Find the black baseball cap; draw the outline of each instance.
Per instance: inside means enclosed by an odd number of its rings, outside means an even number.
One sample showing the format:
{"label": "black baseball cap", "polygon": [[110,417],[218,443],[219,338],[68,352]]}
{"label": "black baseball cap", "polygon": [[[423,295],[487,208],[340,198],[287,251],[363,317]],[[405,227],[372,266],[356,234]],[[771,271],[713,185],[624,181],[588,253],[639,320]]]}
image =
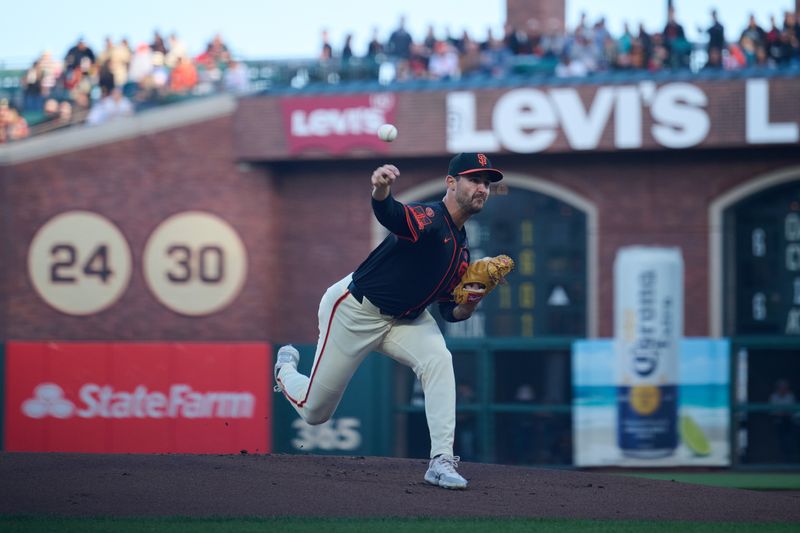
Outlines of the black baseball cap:
{"label": "black baseball cap", "polygon": [[493,167],[492,163],[486,155],[482,153],[460,153],[451,159],[448,169],[448,175],[453,176],[477,173],[484,173],[490,181],[495,182],[502,180],[503,176],[502,172]]}

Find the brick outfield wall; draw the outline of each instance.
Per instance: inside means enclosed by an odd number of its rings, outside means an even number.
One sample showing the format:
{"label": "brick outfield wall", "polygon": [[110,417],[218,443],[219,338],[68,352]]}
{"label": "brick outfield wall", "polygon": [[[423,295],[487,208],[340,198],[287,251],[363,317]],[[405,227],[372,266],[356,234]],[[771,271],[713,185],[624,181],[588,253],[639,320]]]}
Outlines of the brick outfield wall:
{"label": "brick outfield wall", "polygon": [[[275,238],[275,195],[267,172],[240,172],[233,160],[231,118],[227,117],[17,165],[2,167],[2,220],[0,230],[3,239],[2,300],[6,307],[4,339],[171,340],[259,340],[267,338],[267,329],[272,320],[272,307],[265,305],[267,273],[276,269]],[[140,264],[145,243],[152,230],[171,214],[192,209],[205,210],[222,217],[237,230],[249,253],[248,280],[236,304],[208,317],[196,318],[182,317],[159,304],[147,289]],[[27,274],[27,249],[37,229],[53,216],[66,210],[92,210],[110,219],[125,235],[132,253],[133,267],[129,287],[118,302],[105,311],[86,317],[69,316],[51,308],[36,294]]]}
{"label": "brick outfield wall", "polygon": [[[449,156],[265,163],[242,167],[235,163],[232,121],[230,117],[0,169],[0,188],[3,267],[0,273],[0,339],[116,340],[236,340],[309,343],[317,340],[317,305],[325,288],[357,266],[370,250],[372,216],[369,201],[369,175],[376,166],[389,160],[399,165],[402,175],[396,187],[397,194],[423,183],[442,180]],[[563,186],[598,206],[599,224],[599,335],[608,337],[612,331],[612,265],[617,248],[631,243],[681,246],[686,264],[686,335],[708,335],[708,207],[715,198],[753,177],[799,163],[795,147],[734,150],[517,155],[497,153],[492,160],[506,171],[534,177]],[[165,309],[149,292],[142,276],[141,253],[149,233],[168,215],[191,209],[207,210],[227,220],[240,234],[249,254],[248,282],[231,306],[207,317],[189,318]],[[34,292],[27,275],[27,248],[37,228],[55,214],[72,209],[89,209],[107,216],[124,232],[133,254],[134,267],[129,289],[111,309],[88,317],[70,317],[51,308]]]}

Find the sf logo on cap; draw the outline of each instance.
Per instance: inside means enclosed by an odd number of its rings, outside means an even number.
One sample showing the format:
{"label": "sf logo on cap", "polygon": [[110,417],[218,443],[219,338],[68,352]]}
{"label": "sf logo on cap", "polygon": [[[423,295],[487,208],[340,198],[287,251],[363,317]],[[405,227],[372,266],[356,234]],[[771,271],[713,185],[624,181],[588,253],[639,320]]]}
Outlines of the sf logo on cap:
{"label": "sf logo on cap", "polygon": [[480,165],[483,166],[487,166],[487,162],[488,162],[487,158],[484,154],[480,153],[482,154],[477,154],[477,158]]}

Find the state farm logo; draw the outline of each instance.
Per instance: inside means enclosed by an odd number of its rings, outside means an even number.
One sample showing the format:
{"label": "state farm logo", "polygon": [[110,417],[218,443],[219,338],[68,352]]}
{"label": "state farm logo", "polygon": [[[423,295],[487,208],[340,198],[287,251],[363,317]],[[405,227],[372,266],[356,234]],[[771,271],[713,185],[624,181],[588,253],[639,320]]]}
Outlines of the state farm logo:
{"label": "state farm logo", "polygon": [[40,419],[49,416],[56,418],[65,419],[75,416],[82,418],[110,418],[114,419],[137,418],[181,418],[192,419],[215,418],[252,418],[255,406],[255,396],[247,392],[214,391],[202,392],[195,391],[188,384],[175,384],[170,387],[168,392],[150,391],[145,385],[139,385],[132,391],[117,391],[112,386],[89,383],[83,385],[78,392],[79,402],[74,402],[66,398],[62,387],[53,383],[41,383],[34,388],[33,397],[24,401],[21,406],[22,413],[29,418]]}
{"label": "state farm logo", "polygon": [[71,417],[74,411],[74,404],[64,398],[64,391],[59,385],[51,383],[41,383],[34,390],[34,398],[24,401],[22,405],[22,412],[28,417],[37,419],[45,417],[49,415],[58,418],[67,418]]}
{"label": "state farm logo", "polygon": [[296,137],[318,137],[343,136],[374,135],[380,125],[391,121],[389,114],[393,111],[395,103],[395,95],[387,94],[371,95],[363,104],[349,103],[335,99],[320,99],[312,101],[316,104],[314,108],[295,109],[290,112],[290,135]]}

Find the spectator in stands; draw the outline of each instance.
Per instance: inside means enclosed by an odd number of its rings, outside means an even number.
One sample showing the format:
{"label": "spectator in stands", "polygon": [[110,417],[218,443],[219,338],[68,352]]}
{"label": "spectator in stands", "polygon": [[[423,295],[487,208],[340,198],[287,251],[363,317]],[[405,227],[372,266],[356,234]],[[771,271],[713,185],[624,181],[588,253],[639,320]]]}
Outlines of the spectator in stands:
{"label": "spectator in stands", "polygon": [[9,130],[11,123],[10,105],[7,99],[0,99],[0,144],[9,142]]}
{"label": "spectator in stands", "polygon": [[429,55],[432,53],[435,46],[437,40],[435,35],[434,26],[430,24],[427,29],[426,34],[423,40],[423,45],[426,49]]}
{"label": "spectator in stands", "polygon": [[132,82],[136,84],[138,88],[143,88],[147,87],[153,72],[153,57],[151,49],[147,43],[142,43],[137,46],[135,53],[132,56],[130,63],[128,75],[128,79]]}
{"label": "spectator in stands", "polygon": [[188,58],[189,56],[186,46],[182,40],[173,32],[169,38],[169,45],[166,57],[166,64],[169,68],[173,68],[177,63],[179,57]]}
{"label": "spectator in stands", "polygon": [[341,61],[343,67],[347,67],[350,63],[353,56],[352,45],[353,33],[347,33],[344,42],[341,53]]}
{"label": "spectator in stands", "polygon": [[769,402],[773,407],[771,413],[781,461],[787,463],[792,462],[793,448],[797,446],[797,442],[794,436],[794,432],[793,413],[790,407],[797,402],[787,379],[780,379],[775,383],[775,388],[769,398]]}
{"label": "spectator in stands", "polygon": [[459,57],[459,67],[460,75],[464,77],[479,73],[481,69],[481,53],[480,46],[477,42],[470,40],[465,40],[465,50]]}
{"label": "spectator in stands", "polygon": [[160,52],[153,52],[152,58],[153,68],[151,79],[151,92],[147,97],[152,99],[166,95],[168,93],[170,77],[170,72],[165,63],[165,55]]}
{"label": "spectator in stands", "polygon": [[798,18],[796,13],[788,11],[784,12],[784,24],[783,31],[789,31],[797,41],[800,41],[800,18]]}
{"label": "spectator in stands", "polygon": [[750,44],[749,45],[752,49],[755,56],[755,50],[766,45],[766,33],[757,23],[754,15],[750,14],[747,27],[743,31],[740,37],[740,44],[743,40],[748,39]]}
{"label": "spectator in stands", "polygon": [[378,56],[384,53],[384,47],[382,43],[379,38],[378,29],[376,26],[373,30],[371,39],[368,45],[366,56],[367,58],[375,60]]}
{"label": "spectator in stands", "polygon": [[509,73],[513,56],[507,47],[504,39],[491,39],[488,49],[484,50],[481,57],[481,65],[483,73],[495,78],[503,78]]}
{"label": "spectator in stands", "polygon": [[789,63],[796,65],[800,64],[800,18],[798,18],[797,14],[792,12],[786,12],[785,16],[783,32],[788,34],[788,41],[792,49],[792,53],[790,55]]}
{"label": "spectator in stands", "polygon": [[115,88],[110,94],[104,97],[92,107],[87,118],[87,123],[91,125],[97,125],[105,123],[120,117],[131,116],[134,110],[131,101],[123,95],[121,89]]}
{"label": "spectator in stands", "polygon": [[100,63],[97,76],[97,83],[100,88],[102,97],[108,95],[115,88],[115,82],[113,73],[110,67],[111,62],[108,58]]}
{"label": "spectator in stands", "polygon": [[48,98],[44,103],[44,120],[41,122],[56,122],[59,118],[58,105],[58,101],[54,98]]}
{"label": "spectator in stands", "polygon": [[634,65],[638,68],[649,69],[650,64],[653,51],[653,37],[646,30],[643,23],[639,22],[639,30],[637,38],[638,46],[636,42],[633,46],[638,48],[637,52],[640,52],[641,64],[635,62]]}
{"label": "spectator in stands", "polygon": [[53,98],[48,98],[44,103],[43,107],[44,117],[43,122],[54,120],[58,115],[58,101]]}
{"label": "spectator in stands", "polygon": [[92,88],[92,79],[90,73],[84,73],[80,64],[74,64],[71,68],[66,71],[63,76],[61,82],[71,101],[78,107],[85,109],[90,106],[90,95]]}
{"label": "spectator in stands", "polygon": [[668,21],[662,34],[663,45],[667,53],[666,63],[671,69],[689,68],[690,63],[691,45],[687,39],[682,25],[677,22],[674,8],[670,7],[668,10]]}
{"label": "spectator in stands", "polygon": [[630,54],[633,45],[634,37],[631,32],[627,20],[623,24],[623,31],[619,38],[616,41],[616,45],[620,54]]}
{"label": "spectator in stands", "polygon": [[486,27],[486,36],[484,40],[479,43],[480,48],[481,52],[488,50],[491,45],[491,43],[495,38],[493,34],[493,31],[491,27]]}
{"label": "spectator in stands", "polygon": [[560,59],[560,61],[555,70],[555,75],[562,78],[583,77],[588,76],[589,70],[584,62],[579,60],[573,59],[570,55],[565,53]]}
{"label": "spectator in stands", "polygon": [[232,58],[228,47],[224,42],[220,34],[216,34],[210,42],[208,50],[213,60],[220,66],[226,63]]}
{"label": "spectator in stands", "polygon": [[744,56],[744,66],[754,66],[757,62],[757,52],[759,48],[756,42],[748,35],[742,35],[739,41],[739,46]]}
{"label": "spectator in stands", "polygon": [[431,79],[448,80],[458,78],[460,74],[459,67],[459,58],[455,48],[452,44],[446,41],[438,41],[435,46],[429,62],[429,74]]}
{"label": "spectator in stands", "polygon": [[777,65],[779,62],[781,54],[781,30],[778,28],[775,16],[771,14],[770,19],[770,29],[766,32],[765,37],[767,55],[772,66]]}
{"label": "spectator in stands", "polygon": [[455,49],[456,53],[460,55],[466,53],[467,49],[468,51],[469,44],[474,42],[467,29],[463,29],[461,37],[453,39],[451,42]]}
{"label": "spectator in stands", "polygon": [[321,62],[325,63],[329,61],[333,58],[333,49],[330,43],[329,34],[328,29],[323,29],[321,32],[321,39],[322,43],[319,58]]}
{"label": "spectator in stands", "polygon": [[88,73],[95,60],[95,55],[91,48],[86,43],[83,37],[81,36],[73,47],[69,49],[64,60],[66,70],[71,70],[78,66],[83,73]]}
{"label": "spectator in stands", "polygon": [[407,72],[401,71],[400,76],[407,74],[408,78],[415,79],[424,79],[429,77],[428,72],[429,66],[430,54],[424,44],[418,43],[412,43],[410,55],[408,61],[408,67]]}
{"label": "spectator in stands", "polygon": [[56,86],[58,80],[61,75],[63,66],[62,63],[54,59],[50,51],[46,51],[43,52],[38,61],[42,72],[42,95],[45,99],[52,93]]}
{"label": "spectator in stands", "polygon": [[38,58],[26,72],[22,80],[24,99],[24,109],[26,112],[42,110],[44,100],[43,93],[43,86],[42,86],[44,74],[41,64],[41,62]]}
{"label": "spectator in stands", "polygon": [[542,57],[557,61],[563,53],[565,46],[565,35],[561,28],[561,21],[556,18],[552,18],[548,21],[546,30],[541,41]]}
{"label": "spectator in stands", "polygon": [[101,65],[108,62],[108,70],[112,73],[114,86],[123,87],[127,81],[127,71],[131,56],[130,51],[121,43],[114,45],[111,37],[106,37],[104,50],[98,55],[97,62]]}
{"label": "spectator in stands", "polygon": [[151,42],[150,47],[153,53],[159,53],[166,57],[168,50],[163,38],[158,30],[154,31],[153,41]]}
{"label": "spectator in stands", "polygon": [[652,36],[651,46],[652,44],[652,51],[649,58],[648,70],[652,72],[660,71],[667,68],[671,68],[670,57],[670,52],[664,41],[664,36],[660,33],[654,33]]}
{"label": "spectator in stands", "polygon": [[224,75],[224,86],[225,90],[234,94],[243,94],[249,91],[249,74],[247,66],[243,63],[232,59],[229,63]]}
{"label": "spectator in stands", "polygon": [[411,45],[413,41],[412,37],[406,29],[406,23],[405,16],[401,16],[398,23],[398,27],[392,32],[387,42],[386,49],[386,53],[391,57],[396,59],[401,62],[408,60],[411,50]]}
{"label": "spectator in stands", "polygon": [[187,94],[195,87],[198,81],[198,74],[195,65],[188,58],[182,57],[178,57],[177,62],[170,74],[169,88],[172,93],[181,94]]}
{"label": "spectator in stands", "polygon": [[[716,8],[710,11],[712,22],[708,28],[704,30],[698,26],[698,30],[701,34],[704,32],[708,34],[707,53],[710,58],[712,54],[712,50],[717,50],[719,59],[718,63],[721,66],[722,51],[726,48],[726,43],[724,33],[724,26],[719,22]],[[709,58],[709,64],[711,61]]]}
{"label": "spectator in stands", "polygon": [[723,63],[722,52],[720,48],[712,47],[708,49],[708,55],[706,64],[702,68],[702,70],[719,70],[723,68]]}
{"label": "spectator in stands", "polygon": [[[568,40],[564,55],[569,57],[568,63],[562,58],[562,63],[569,67],[570,72],[590,72],[596,70],[597,66],[595,59],[598,54],[594,48],[594,42],[586,36],[586,32],[582,26],[577,26],[574,33]],[[579,62],[579,65],[574,64]]]}
{"label": "spectator in stands", "polygon": [[58,104],[58,119],[64,123],[68,123],[72,122],[73,118],[73,109],[71,103],[68,101],[63,101]]}
{"label": "spectator in stands", "polygon": [[519,29],[513,26],[508,34],[507,32],[508,41],[507,45],[514,55],[529,55],[533,54],[533,46],[531,42],[529,33],[526,28],[524,29]]}
{"label": "spectator in stands", "polygon": [[36,123],[35,128],[38,132],[42,132],[51,131],[69,125],[73,120],[72,107],[69,101],[65,100],[60,102],[54,98],[48,98],[45,102],[43,108],[44,114],[43,119]]}
{"label": "spectator in stands", "polygon": [[591,32],[592,48],[595,54],[594,61],[597,70],[603,71],[608,70],[613,63],[616,55],[616,45],[607,29],[605,25],[605,20],[602,16],[595,24]]}
{"label": "spectator in stands", "polygon": [[[510,415],[513,422],[514,431],[511,440],[511,459],[514,464],[532,464],[536,462],[543,447],[543,440],[551,438],[551,435],[543,435],[539,413],[518,412]],[[536,404],[536,393],[534,387],[528,383],[523,383],[518,386],[514,394],[514,403],[532,405]]]}
{"label": "spectator in stands", "polygon": [[26,120],[21,116],[16,109],[11,106],[7,99],[2,99],[0,102],[0,144],[27,137],[29,134],[28,126]]}
{"label": "spectator in stands", "polygon": [[[456,417],[455,443],[460,455],[461,459],[465,461],[475,461],[479,459],[477,454],[478,444],[477,417],[475,412],[458,410]],[[456,388],[456,401],[457,405],[469,405],[476,402],[476,396],[475,389],[470,382],[460,382]]]}
{"label": "spectator in stands", "polygon": [[800,64],[800,42],[791,28],[784,28],[781,32],[779,46],[780,54],[777,60],[778,66],[784,67],[793,64],[795,65]]}

